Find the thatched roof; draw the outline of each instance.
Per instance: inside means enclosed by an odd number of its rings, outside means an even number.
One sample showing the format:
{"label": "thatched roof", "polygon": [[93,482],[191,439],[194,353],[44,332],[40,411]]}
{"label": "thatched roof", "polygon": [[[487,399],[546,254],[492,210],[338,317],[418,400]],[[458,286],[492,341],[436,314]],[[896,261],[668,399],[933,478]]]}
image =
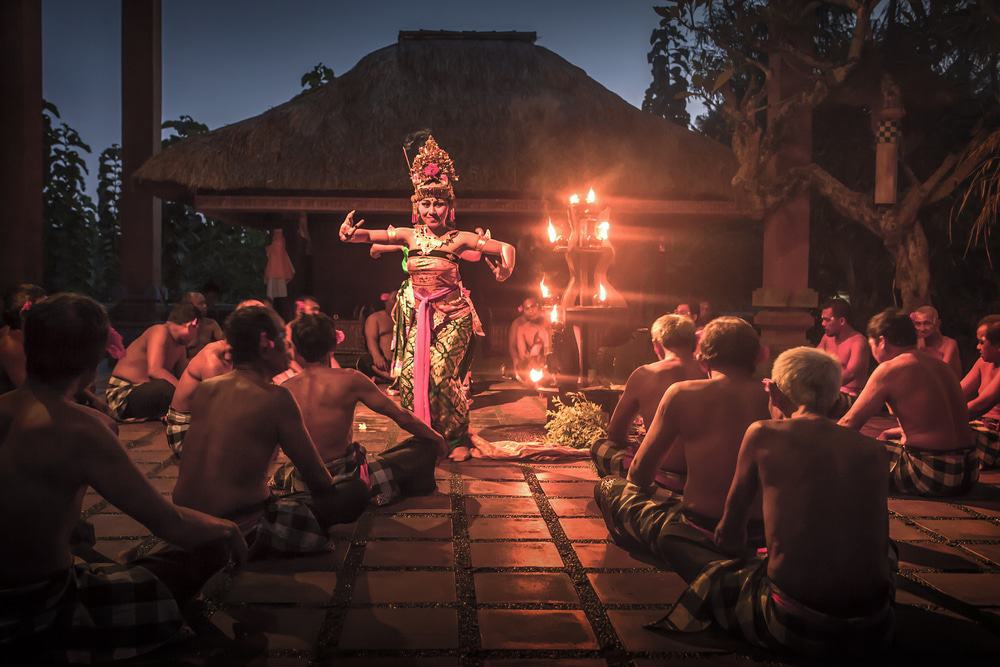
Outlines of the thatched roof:
{"label": "thatched roof", "polygon": [[401,145],[406,136],[425,127],[454,158],[461,178],[456,187],[458,197],[552,197],[589,184],[610,195],[655,199],[730,200],[735,160],[726,147],[633,107],[555,53],[534,44],[535,33],[462,33],[401,31],[398,43],[369,54],[348,72],[325,85],[252,118],[177,143],[147,161],[136,173],[137,182],[168,198],[186,198],[195,193],[311,194],[385,196],[409,195],[409,181]]}

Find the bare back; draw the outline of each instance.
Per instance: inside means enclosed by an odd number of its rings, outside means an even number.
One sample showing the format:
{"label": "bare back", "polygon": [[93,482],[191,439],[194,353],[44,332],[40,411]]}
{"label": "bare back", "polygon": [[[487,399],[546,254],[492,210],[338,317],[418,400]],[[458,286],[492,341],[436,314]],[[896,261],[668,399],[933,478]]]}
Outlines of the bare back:
{"label": "bare back", "polygon": [[688,380],[705,379],[705,373],[701,365],[692,358],[685,360],[675,359],[666,359],[639,367],[645,371],[639,380],[638,405],[639,414],[643,421],[644,426],[648,429],[652,423],[658,406],[666,390],[675,383]]}
{"label": "bare back", "polygon": [[824,335],[817,348],[833,355],[840,361],[841,367],[844,372],[844,385],[840,388],[842,392],[856,397],[866,384],[868,373],[869,355],[867,342],[864,336],[857,332],[853,332],[840,341],[834,336]]}
{"label": "bare back", "polygon": [[769,552],[768,575],[781,589],[800,602],[827,613],[849,616],[862,614],[883,603],[889,586],[887,486],[888,453],[878,442],[822,418],[808,417],[758,423],[759,429],[749,444],[754,445],[763,500],[764,521]]}
{"label": "bare back", "polygon": [[[998,384],[1000,380],[1000,367],[979,358],[962,382],[963,391],[967,398],[980,399],[990,402],[994,399],[985,397],[995,394],[1000,395]],[[1000,402],[995,402],[982,416],[983,418],[996,419],[1000,420]],[[968,385],[968,391],[965,390]]]}
{"label": "bare back", "polygon": [[228,355],[229,351],[229,344],[222,339],[208,344],[199,351],[191,360],[180,377],[172,399],[170,407],[176,411],[187,412],[191,411],[191,400],[195,390],[203,381],[231,371],[232,365]]}
{"label": "bare back", "polygon": [[371,332],[384,358],[391,359],[392,353],[391,349],[393,332],[393,323],[389,314],[383,310],[375,312],[368,316],[365,325],[366,336]]}
{"label": "bare back", "polygon": [[357,388],[359,372],[349,369],[333,369],[325,367],[309,366],[296,376],[285,382],[283,386],[291,392],[302,412],[304,423],[324,462],[328,463],[343,456],[351,442],[355,406],[359,400]]}
{"label": "bare back", "polygon": [[149,369],[149,354],[154,353],[153,346],[161,345],[162,349],[154,352],[162,354],[163,368],[174,374],[179,363],[186,358],[186,347],[173,340],[167,330],[167,324],[154,324],[146,330],[126,348],[125,355],[116,364],[111,374],[135,384],[145,383],[150,380]]}

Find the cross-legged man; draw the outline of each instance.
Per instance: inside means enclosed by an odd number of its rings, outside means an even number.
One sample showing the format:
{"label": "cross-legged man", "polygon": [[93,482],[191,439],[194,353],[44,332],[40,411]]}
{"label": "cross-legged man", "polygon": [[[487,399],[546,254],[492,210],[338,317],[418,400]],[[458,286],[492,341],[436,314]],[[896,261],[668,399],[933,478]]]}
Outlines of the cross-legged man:
{"label": "cross-legged man", "polygon": [[382,294],[383,309],[373,312],[365,319],[363,331],[367,353],[359,360],[358,367],[364,374],[378,382],[388,382],[392,380],[393,339],[394,329],[392,314],[396,305],[396,291]]}
{"label": "cross-legged man", "polygon": [[515,378],[521,382],[529,382],[530,370],[535,369],[541,370],[545,365],[545,358],[551,347],[550,332],[545,316],[536,300],[532,298],[526,298],[520,307],[521,315],[512,322],[508,335],[508,349]]}
{"label": "cross-legged man", "polygon": [[[86,296],[60,293],[34,306],[24,321],[27,380],[22,388],[0,396],[0,530],[4,536],[0,552],[0,652],[8,664],[90,662],[127,658],[153,649],[175,637],[183,624],[181,608],[196,595],[208,578],[233,558],[240,563],[247,547],[235,524],[187,508],[174,506],[157,491],[135,465],[110,429],[90,410],[74,403],[73,397],[92,382],[107,342],[109,323],[102,306]],[[79,520],[83,495],[88,486],[171,545],[126,566],[74,564],[70,538]]]}
{"label": "cross-legged man", "polygon": [[178,380],[176,373],[180,365],[186,358],[186,347],[195,335],[199,315],[197,309],[189,303],[179,303],[173,307],[166,322],[151,326],[127,347],[125,354],[116,364],[109,379],[106,395],[108,406],[113,417],[120,421],[158,419],[164,416],[168,409]]}
{"label": "cross-legged man", "polygon": [[[751,423],[768,417],[768,398],[754,372],[761,353],[758,334],[746,321],[735,317],[720,317],[707,324],[702,336],[698,359],[709,368],[710,378],[677,382],[667,389],[657,409],[652,423],[629,469],[627,478],[606,476],[595,487],[595,498],[613,537],[624,546],[648,550],[661,559],[667,559],[663,549],[666,539],[679,538],[689,546],[689,554],[673,551],[668,562],[675,568],[683,568],[688,561],[696,562],[708,550],[714,549],[712,536],[722,512],[736,466],[739,449],[745,431]],[[666,498],[656,497],[656,471],[665,468],[687,470],[682,499],[673,494]],[[750,516],[755,522],[749,538],[751,544],[763,543],[759,497],[751,500]]]}
{"label": "cross-legged man", "polygon": [[208,303],[206,297],[200,292],[188,292],[181,300],[194,306],[198,312],[198,321],[195,335],[187,347],[187,358],[193,358],[203,348],[210,343],[224,339],[224,335],[221,327],[216,320],[208,317]]}
{"label": "cross-legged man", "polygon": [[[842,374],[837,359],[811,348],[799,347],[782,353],[775,362],[768,390],[773,419],[756,422],[747,429],[740,450],[736,471],[715,536],[720,553],[679,572],[691,585],[657,627],[683,631],[701,631],[714,624],[763,648],[813,655],[849,654],[867,657],[888,646],[892,638],[895,556],[889,540],[886,473],[889,457],[880,443],[838,425],[826,416],[837,398]],[[757,495],[762,495],[767,554],[761,558],[745,549],[748,521]],[[667,557],[676,549],[686,553],[682,543],[667,543]]]}
{"label": "cross-legged man", "polygon": [[915,327],[918,338],[918,348],[944,361],[955,373],[957,377],[962,378],[962,366],[957,343],[954,339],[943,335],[940,330],[940,319],[937,309],[932,306],[921,306],[914,310],[910,315]]}
{"label": "cross-legged man", "polygon": [[913,324],[907,313],[889,308],[874,316],[866,328],[872,354],[879,363],[857,401],[840,421],[841,425],[858,430],[888,402],[900,425],[880,435],[893,456],[890,474],[891,487],[895,492],[931,496],[951,496],[966,493],[978,481],[979,463],[968,419],[968,411],[958,379],[949,366],[942,361],[917,349],[917,335]]}
{"label": "cross-legged man", "polygon": [[[299,407],[287,389],[270,383],[273,376],[287,368],[289,360],[284,340],[284,324],[272,310],[260,307],[249,307],[236,310],[227,320],[226,331],[233,367],[231,372],[201,381],[191,400],[191,426],[185,438],[178,479],[173,494],[175,503],[236,521],[251,544],[252,553],[306,553],[328,549],[327,529],[334,524],[353,521],[367,506],[368,488],[361,480],[350,479],[334,483],[304,425]],[[268,468],[279,446],[292,459],[311,493],[275,498],[267,487]]]}
{"label": "cross-legged man", "polygon": [[[658,406],[666,390],[676,382],[705,378],[705,373],[694,357],[696,338],[694,322],[682,315],[668,314],[656,319],[650,330],[653,348],[659,361],[641,366],[630,375],[622,395],[612,414],[608,427],[608,438],[595,443],[591,451],[595,465],[602,476],[613,475],[625,477],[637,448],[629,443],[629,431],[636,417],[641,417],[645,429],[650,429]],[[685,469],[661,469],[656,472],[656,483],[679,494],[683,489]]]}
{"label": "cross-legged man", "polygon": [[841,363],[843,377],[842,378],[841,397],[833,408],[832,415],[838,417],[846,413],[858,396],[867,381],[870,362],[869,349],[864,336],[852,327],[848,320],[851,314],[850,304],[844,300],[835,298],[826,302],[821,311],[821,323],[824,330],[824,334],[817,347],[822,350],[835,356]]}
{"label": "cross-legged man", "polygon": [[[300,317],[292,326],[295,354],[303,371],[283,384],[292,394],[301,408],[306,427],[334,480],[354,478],[365,480],[370,485],[372,501],[378,505],[386,505],[403,496],[429,493],[435,490],[434,467],[438,456],[446,453],[446,444],[442,436],[383,394],[370,379],[354,369],[330,368],[329,358],[336,346],[335,322],[327,316],[320,314]],[[415,437],[378,454],[369,453],[359,444],[351,440],[355,409],[358,403],[388,417]],[[306,484],[291,461],[275,473],[272,485],[280,491],[303,491]]]}
{"label": "cross-legged man", "polygon": [[1000,460],[1000,315],[989,315],[981,320],[976,330],[977,346],[980,355],[970,371],[961,382],[962,391],[967,401],[968,414],[974,419],[969,423],[973,430],[982,469],[995,468]]}

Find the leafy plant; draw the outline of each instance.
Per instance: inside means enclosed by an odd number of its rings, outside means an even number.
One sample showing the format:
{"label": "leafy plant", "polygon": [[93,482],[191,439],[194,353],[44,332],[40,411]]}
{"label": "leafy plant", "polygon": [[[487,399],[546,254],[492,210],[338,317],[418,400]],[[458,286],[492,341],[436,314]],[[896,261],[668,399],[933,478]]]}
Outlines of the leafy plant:
{"label": "leafy plant", "polygon": [[571,393],[567,395],[569,403],[564,402],[558,398],[552,399],[556,409],[546,411],[547,421],[545,425],[546,434],[545,441],[550,444],[568,446],[579,449],[589,448],[600,439],[607,437],[607,420],[599,405],[588,400],[580,393]]}

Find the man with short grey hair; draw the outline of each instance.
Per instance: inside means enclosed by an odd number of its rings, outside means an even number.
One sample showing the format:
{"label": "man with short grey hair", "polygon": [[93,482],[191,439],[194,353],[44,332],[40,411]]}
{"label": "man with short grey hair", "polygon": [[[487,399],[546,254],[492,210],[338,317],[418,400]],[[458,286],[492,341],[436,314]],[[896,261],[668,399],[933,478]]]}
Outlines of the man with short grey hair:
{"label": "man with short grey hair", "polygon": [[916,330],[918,339],[918,348],[945,362],[955,373],[957,377],[962,378],[962,366],[957,343],[953,338],[941,334],[939,312],[932,306],[926,305],[917,308],[909,314]]}

